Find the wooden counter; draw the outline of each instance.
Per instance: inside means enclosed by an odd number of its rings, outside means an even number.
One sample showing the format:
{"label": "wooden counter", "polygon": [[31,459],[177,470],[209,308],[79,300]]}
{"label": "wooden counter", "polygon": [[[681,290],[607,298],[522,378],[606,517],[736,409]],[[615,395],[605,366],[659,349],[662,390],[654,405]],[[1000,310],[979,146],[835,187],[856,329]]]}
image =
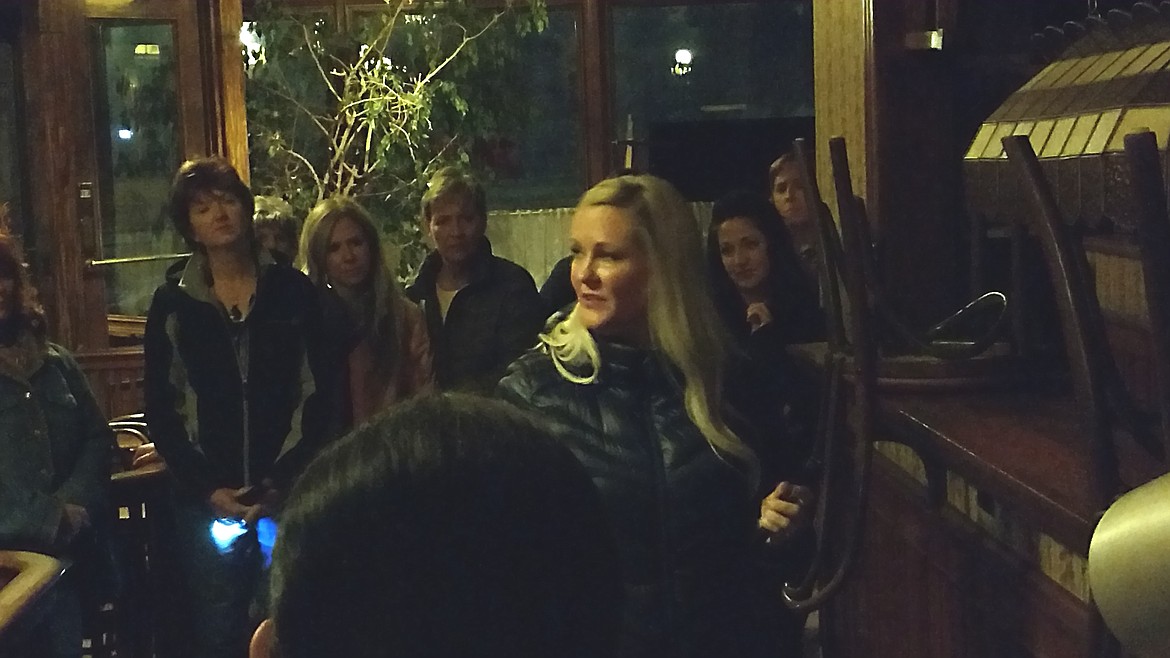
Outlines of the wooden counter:
{"label": "wooden counter", "polygon": [[0,637],[9,631],[22,615],[32,608],[57,580],[64,571],[64,564],[58,559],[42,554],[19,551],[0,550]]}
{"label": "wooden counter", "polygon": [[[1087,555],[1089,540],[1103,506],[1094,501],[1090,483],[1089,437],[1080,424],[1073,398],[1059,390],[1059,386],[1026,387],[1018,385],[969,391],[886,389],[879,391],[877,439],[906,444],[923,460],[928,473],[954,473],[1016,512],[1023,521],[1054,538],[1080,555]],[[1124,483],[1131,488],[1162,474],[1161,466],[1143,454],[1138,446],[1125,433],[1117,432],[1116,443]],[[792,349],[802,367],[814,373],[825,349],[823,344],[798,345]]]}
{"label": "wooden counter", "polygon": [[[1085,556],[1098,515],[1104,510],[1091,491],[1089,442],[1071,398],[1056,385],[1026,387],[1017,385],[963,391],[941,387],[880,388],[874,438],[879,442],[860,558],[850,581],[826,613],[833,655],[879,657],[1090,656],[1096,633],[1088,596]],[[1123,482],[1134,487],[1162,473],[1161,466],[1144,455],[1128,436],[1119,434],[1116,441]],[[800,366],[811,374],[819,371],[824,345],[806,345],[792,349]]]}
{"label": "wooden counter", "polygon": [[1072,402],[1053,395],[1008,392],[1004,393],[936,393],[883,395],[880,399],[879,438],[908,444],[930,466],[958,473],[971,484],[1018,512],[1023,520],[1085,556],[1098,512],[1091,495],[1087,441],[1079,432]]}

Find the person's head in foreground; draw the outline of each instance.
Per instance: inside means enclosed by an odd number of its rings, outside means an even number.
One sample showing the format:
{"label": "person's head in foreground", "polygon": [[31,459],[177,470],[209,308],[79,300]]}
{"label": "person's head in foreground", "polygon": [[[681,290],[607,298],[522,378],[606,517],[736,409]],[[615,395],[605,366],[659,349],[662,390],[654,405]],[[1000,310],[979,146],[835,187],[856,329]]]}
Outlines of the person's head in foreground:
{"label": "person's head in foreground", "polygon": [[405,402],[323,451],[294,486],[282,517],[272,565],[271,618],[255,634],[251,656],[314,657],[602,657],[611,655],[620,621],[620,582],[607,523],[595,488],[572,454],[521,412],[503,402],[452,393]]}

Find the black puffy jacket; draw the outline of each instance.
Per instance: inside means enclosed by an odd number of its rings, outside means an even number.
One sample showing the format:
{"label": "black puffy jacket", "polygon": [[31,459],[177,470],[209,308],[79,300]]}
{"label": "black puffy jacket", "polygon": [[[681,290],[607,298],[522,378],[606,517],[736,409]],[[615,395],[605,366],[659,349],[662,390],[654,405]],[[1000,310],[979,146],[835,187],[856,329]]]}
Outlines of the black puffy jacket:
{"label": "black puffy jacket", "polygon": [[581,461],[599,489],[610,515],[619,547],[626,596],[621,656],[638,658],[779,656],[778,640],[767,617],[777,611],[768,601],[757,560],[761,539],[756,532],[760,493],[751,489],[745,476],[718,456],[686,414],[680,390],[653,352],[612,344],[601,343],[602,368],[593,384],[574,384],[560,376],[548,355],[534,349],[515,362],[500,384],[501,396],[519,406],[536,412]]}

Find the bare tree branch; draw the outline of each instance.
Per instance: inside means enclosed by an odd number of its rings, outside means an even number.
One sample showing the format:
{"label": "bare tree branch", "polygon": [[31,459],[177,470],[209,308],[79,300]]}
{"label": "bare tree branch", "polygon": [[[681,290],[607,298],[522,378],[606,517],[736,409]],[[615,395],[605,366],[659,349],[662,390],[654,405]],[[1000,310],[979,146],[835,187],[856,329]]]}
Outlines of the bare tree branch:
{"label": "bare tree branch", "polygon": [[302,22],[301,27],[306,47],[324,83],[333,96],[338,102],[342,102],[342,97],[334,86],[329,76],[325,71],[317,54],[316,50],[313,46],[313,41],[306,24]]}

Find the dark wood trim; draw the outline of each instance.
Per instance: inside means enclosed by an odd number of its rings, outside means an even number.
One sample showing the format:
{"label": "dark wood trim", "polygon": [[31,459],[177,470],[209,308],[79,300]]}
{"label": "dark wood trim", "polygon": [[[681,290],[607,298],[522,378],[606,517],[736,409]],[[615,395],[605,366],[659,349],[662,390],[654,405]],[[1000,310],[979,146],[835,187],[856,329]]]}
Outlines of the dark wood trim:
{"label": "dark wood trim", "polygon": [[[880,390],[877,440],[895,441],[911,447],[927,467],[952,472],[1006,504],[1029,526],[1048,534],[1070,550],[1085,556],[1098,514],[1103,511],[1090,485],[1092,469],[1088,431],[1081,425],[1073,397],[1065,392],[1055,373],[1043,375],[1036,364],[1023,371],[1029,380],[1006,380],[997,385],[949,392],[906,387]],[[1130,436],[1120,431],[1113,433],[1122,483],[1137,487],[1164,472],[1164,467],[1146,454]],[[792,347],[795,362],[809,375],[818,375],[825,345],[811,344]]]}
{"label": "dark wood trim", "polygon": [[43,246],[45,269],[38,284],[49,310],[50,330],[55,339],[70,347],[99,348],[105,346],[105,326],[87,322],[86,304],[79,303],[91,290],[85,279],[79,225],[78,184],[83,180],[94,181],[84,144],[90,133],[89,77],[89,38],[85,23],[84,0],[39,0],[25,15],[20,44],[25,114],[27,161],[29,165],[29,210],[34,219],[35,243]]}
{"label": "dark wood trim", "polygon": [[590,186],[605,178],[612,169],[612,149],[609,138],[610,108],[608,103],[610,70],[607,55],[609,39],[608,20],[609,16],[605,0],[582,0],[580,53],[583,82],[581,86],[584,95],[583,114],[586,155],[586,184]]}
{"label": "dark wood trim", "polygon": [[209,0],[200,17],[203,51],[203,68],[207,109],[207,150],[225,156],[235,167],[245,181],[249,180],[248,139],[246,122],[244,69],[240,54],[239,35],[243,20],[242,0]]}
{"label": "dark wood trim", "polygon": [[119,19],[141,19],[145,17],[157,19],[164,19],[177,20],[190,11],[193,1],[159,0],[135,0],[131,3],[124,0],[84,0],[86,18]]}
{"label": "dark wood trim", "polygon": [[1132,236],[1124,236],[1113,235],[1109,236],[1092,236],[1084,238],[1085,251],[1127,258],[1135,261],[1140,259],[1140,249]]}

